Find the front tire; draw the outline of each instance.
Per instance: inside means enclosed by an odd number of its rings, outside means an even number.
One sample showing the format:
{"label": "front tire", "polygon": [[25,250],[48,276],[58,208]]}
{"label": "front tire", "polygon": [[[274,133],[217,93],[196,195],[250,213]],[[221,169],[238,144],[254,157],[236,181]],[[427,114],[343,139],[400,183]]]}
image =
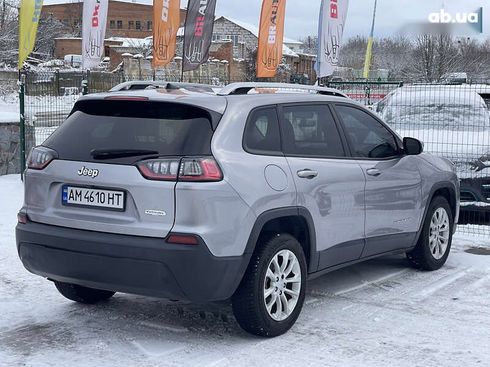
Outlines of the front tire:
{"label": "front tire", "polygon": [[55,285],[57,289],[64,297],[68,299],[79,303],[88,304],[95,304],[107,300],[112,297],[116,293],[111,291],[99,290],[85,287],[73,284],[59,282],[55,281]]}
{"label": "front tire", "polygon": [[407,258],[413,266],[420,269],[432,271],[440,269],[446,262],[450,252],[452,242],[452,238],[454,223],[451,209],[447,200],[443,197],[437,195],[430,204],[420,237],[416,246],[412,251],[407,253]]}
{"label": "front tire", "polygon": [[233,311],[240,326],[247,332],[264,337],[274,337],[285,333],[294,325],[301,311],[304,302],[307,271],[306,259],[300,243],[292,236],[288,234],[277,234],[271,237],[266,238],[258,244],[242,281],[232,300]]}

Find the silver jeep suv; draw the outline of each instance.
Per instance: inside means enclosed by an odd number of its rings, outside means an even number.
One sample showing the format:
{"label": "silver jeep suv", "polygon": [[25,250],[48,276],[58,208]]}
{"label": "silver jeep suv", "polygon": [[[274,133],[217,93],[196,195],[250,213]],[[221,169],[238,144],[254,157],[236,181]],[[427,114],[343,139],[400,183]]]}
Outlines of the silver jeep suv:
{"label": "silver jeep suv", "polygon": [[52,280],[62,295],[77,302],[94,303],[108,299],[117,291],[198,303],[231,299],[236,319],[246,331],[263,336],[277,336],[287,331],[299,316],[305,297],[306,280],[345,266],[386,254],[406,253],[410,263],[418,268],[433,270],[440,268],[448,257],[459,211],[459,183],[452,164],[448,161],[422,152],[422,143],[412,138],[402,139],[370,111],[332,89],[296,85],[243,83],[230,85],[219,91],[203,86],[159,83],[144,89],[125,86],[125,90],[82,97],[76,104],[67,120],[41,145],[31,151],[25,176],[25,203],[19,213],[16,233],[18,253],[25,267],[31,272]]}

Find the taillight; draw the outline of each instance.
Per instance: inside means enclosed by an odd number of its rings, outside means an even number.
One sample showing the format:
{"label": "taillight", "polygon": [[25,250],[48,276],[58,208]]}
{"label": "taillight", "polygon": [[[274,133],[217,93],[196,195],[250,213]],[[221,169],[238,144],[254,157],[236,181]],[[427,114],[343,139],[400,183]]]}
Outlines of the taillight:
{"label": "taillight", "polygon": [[54,150],[41,146],[37,146],[39,147],[34,147],[31,151],[27,160],[27,167],[31,169],[41,170],[48,166],[51,161],[58,158],[57,154]]}
{"label": "taillight", "polygon": [[137,164],[137,166],[141,173],[144,177],[151,180],[172,181],[176,181],[178,175],[179,169],[180,159],[154,159],[150,160],[143,161]]}
{"label": "taillight", "polygon": [[220,168],[215,160],[209,157],[196,157],[198,158],[166,159],[156,159],[146,160],[138,163],[137,166],[143,176],[149,180],[174,181],[193,182],[213,182],[222,180],[223,176]]}
{"label": "taillight", "polygon": [[179,174],[179,181],[199,181],[206,182],[219,181],[223,178],[221,170],[216,162],[213,158],[209,158],[183,158],[181,164]]}

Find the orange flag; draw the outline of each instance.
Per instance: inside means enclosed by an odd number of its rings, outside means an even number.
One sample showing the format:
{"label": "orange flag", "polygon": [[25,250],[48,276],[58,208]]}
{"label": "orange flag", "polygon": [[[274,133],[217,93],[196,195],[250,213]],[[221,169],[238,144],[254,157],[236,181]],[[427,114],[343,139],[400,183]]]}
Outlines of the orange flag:
{"label": "orange flag", "polygon": [[274,77],[278,66],[281,62],[283,53],[283,43],[286,0],[263,0],[261,15],[259,35],[259,43],[257,57],[257,77]]}
{"label": "orange flag", "polygon": [[153,67],[164,66],[171,62],[175,55],[177,34],[180,27],[180,0],[154,0],[153,5],[154,14],[153,15]]}

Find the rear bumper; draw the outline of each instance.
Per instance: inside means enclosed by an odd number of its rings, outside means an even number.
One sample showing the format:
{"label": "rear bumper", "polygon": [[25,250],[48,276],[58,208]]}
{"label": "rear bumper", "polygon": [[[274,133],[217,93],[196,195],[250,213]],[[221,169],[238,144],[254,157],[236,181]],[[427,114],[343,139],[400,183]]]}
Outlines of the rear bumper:
{"label": "rear bumper", "polygon": [[33,273],[53,280],[81,285],[93,288],[197,303],[224,300],[231,297],[239,284],[248,264],[250,256],[244,255],[240,257],[216,257],[211,254],[204,242],[191,246],[167,244],[164,239],[133,236],[87,231],[29,222],[25,224],[18,224],[16,228],[17,249],[21,260],[26,269]]}

